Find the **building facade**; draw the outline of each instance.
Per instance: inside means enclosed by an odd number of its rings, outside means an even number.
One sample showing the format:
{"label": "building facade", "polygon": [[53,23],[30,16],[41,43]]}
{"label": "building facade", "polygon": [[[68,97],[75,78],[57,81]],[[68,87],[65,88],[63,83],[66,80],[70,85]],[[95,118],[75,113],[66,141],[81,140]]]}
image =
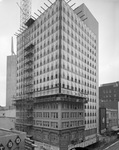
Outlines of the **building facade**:
{"label": "building facade", "polygon": [[17,63],[17,56],[15,55],[9,55],[11,56],[7,56],[7,71],[6,86],[6,107],[8,108],[13,106],[13,97],[16,93],[16,77],[17,65],[16,61]]}
{"label": "building facade", "polygon": [[35,20],[31,18],[26,22],[27,29],[22,32],[17,38],[17,80],[16,103],[16,129],[19,130],[25,131],[33,136],[37,141],[41,142],[41,147],[48,149],[52,149],[63,150],[70,149],[76,145],[84,147],[96,142],[98,131],[98,23],[85,5],[83,4],[74,10],[63,0],[56,0],[48,9]]}
{"label": "building facade", "polygon": [[103,84],[99,87],[99,96],[100,102],[102,100],[106,102],[107,100],[107,102],[112,101],[119,101],[119,82],[115,82],[111,83]]}

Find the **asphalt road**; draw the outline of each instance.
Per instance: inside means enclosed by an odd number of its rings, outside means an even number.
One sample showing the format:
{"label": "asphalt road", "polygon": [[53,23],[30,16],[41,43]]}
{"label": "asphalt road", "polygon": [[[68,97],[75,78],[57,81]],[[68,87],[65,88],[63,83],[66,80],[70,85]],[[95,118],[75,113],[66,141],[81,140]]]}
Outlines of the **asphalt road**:
{"label": "asphalt road", "polygon": [[116,142],[112,144],[103,150],[119,150],[119,141]]}

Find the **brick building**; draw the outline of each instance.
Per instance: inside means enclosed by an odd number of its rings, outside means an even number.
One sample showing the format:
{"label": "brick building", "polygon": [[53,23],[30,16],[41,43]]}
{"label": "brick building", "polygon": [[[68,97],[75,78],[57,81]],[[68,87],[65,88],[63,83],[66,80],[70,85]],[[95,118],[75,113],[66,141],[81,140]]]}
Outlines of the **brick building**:
{"label": "brick building", "polygon": [[107,102],[110,101],[119,101],[119,82],[115,82],[111,83],[103,84],[99,87],[99,96],[100,102],[101,100],[106,102],[107,100]]}

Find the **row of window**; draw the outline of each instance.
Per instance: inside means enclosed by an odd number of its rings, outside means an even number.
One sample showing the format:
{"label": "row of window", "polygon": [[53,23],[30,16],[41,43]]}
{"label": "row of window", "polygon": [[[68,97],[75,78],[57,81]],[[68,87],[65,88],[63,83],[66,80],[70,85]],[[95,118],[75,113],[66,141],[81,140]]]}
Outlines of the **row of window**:
{"label": "row of window", "polygon": [[[44,109],[42,110],[51,109],[58,109],[58,103],[48,103],[46,104],[38,104],[34,106],[34,109]],[[52,98],[51,97],[51,99],[52,99]]]}
{"label": "row of window", "polygon": [[34,112],[34,117],[42,118],[46,118],[57,119],[58,117],[58,112]]}
{"label": "row of window", "polygon": [[[85,86],[95,88],[96,90],[96,86],[95,86],[92,84],[90,82],[90,85],[88,81],[86,84],[86,81],[81,81],[79,78],[79,80],[76,78],[71,77],[67,75],[67,77],[64,73],[63,76],[61,78],[71,81],[73,81],[71,83],[75,82],[76,83],[81,84]],[[49,81],[59,78],[57,73],[56,75],[55,73],[55,75],[48,76],[43,78],[40,78],[36,80],[34,80],[34,85],[37,84]],[[87,76],[87,80],[88,79],[91,79],[89,80],[94,82],[94,78],[89,77],[91,78],[88,77],[90,76]],[[65,84],[64,83],[63,87],[67,86]],[[28,80],[30,79],[26,80],[26,81],[30,81]],[[19,81],[20,83],[20,78]],[[21,81],[22,83],[22,80]]]}
{"label": "row of window", "polygon": [[[37,126],[47,127],[54,128],[58,128],[58,122],[43,121],[39,120],[35,120],[34,119],[33,124]],[[63,128],[67,128],[76,127],[83,126],[84,125],[84,121],[80,120],[81,121],[74,121],[62,122],[61,127]],[[22,123],[24,122],[20,119],[16,119],[16,122],[18,123]]]}
{"label": "row of window", "polygon": [[[80,92],[80,88],[74,87],[73,86],[71,87],[67,86],[65,89],[65,87],[61,87],[66,90],[68,91],[66,92],[70,91],[68,92],[78,92],[80,94],[88,95],[92,96],[96,96],[96,92],[94,91],[84,90],[84,92]],[[34,88],[33,92],[42,92],[47,91],[48,93],[46,94],[50,93],[49,94],[51,93],[53,89],[57,89],[59,86],[59,84],[53,84],[50,86],[46,86]],[[19,87],[17,87],[17,91],[18,89],[17,94],[18,96],[19,94],[19,96],[23,94],[23,89],[25,92],[25,89],[21,88],[21,91]],[[30,84],[26,86],[32,86]],[[27,89],[26,87],[26,93],[27,91],[28,87]],[[55,91],[56,93],[59,91]],[[29,89],[30,91],[30,88]]]}
{"label": "row of window", "polygon": [[72,121],[62,122],[62,126],[61,124],[62,128],[76,127],[83,126],[84,125],[84,121],[82,120],[78,121]]}
{"label": "row of window", "polygon": [[[24,88],[24,90],[31,89],[34,91],[38,91],[47,90],[54,88],[58,88],[59,87],[59,83],[56,83],[59,81],[55,81],[53,84],[52,82],[45,84],[44,85],[38,83],[38,79],[37,82],[34,82],[35,87],[33,87],[33,81],[32,83],[29,79],[29,83],[28,81],[23,83],[24,84],[21,84],[17,85],[17,90],[19,89],[23,90]],[[92,89],[96,90],[96,86],[95,86],[92,84],[84,83],[86,84],[72,85],[74,84],[70,85],[69,83],[63,83],[61,86],[62,88],[73,91],[77,91],[83,93],[92,95],[96,95],[94,93],[94,91],[90,92],[88,87],[90,87],[90,91]],[[87,88],[88,89],[83,89],[82,86],[85,88],[86,86]],[[38,85],[39,84],[39,87],[37,87]]]}
{"label": "row of window", "polygon": [[[85,105],[85,109],[96,109],[96,106],[87,104]],[[96,98],[95,101],[96,103]],[[91,102],[91,99],[90,100]]]}
{"label": "row of window", "polygon": [[[80,63],[83,62],[88,65],[89,65],[93,68],[95,68],[94,65],[96,63],[96,59],[92,56],[88,54],[87,55],[85,54],[87,57],[88,58],[83,58],[83,56],[81,56],[81,54],[82,52],[78,54],[77,52],[73,53],[73,50],[69,51],[67,47],[67,52],[64,46],[63,48],[64,52],[64,53],[62,57],[64,59],[68,61],[66,62],[70,62],[77,66],[79,62]],[[94,64],[91,65],[91,59],[94,63]],[[71,59],[70,57],[71,55]],[[68,55],[65,55],[66,54]],[[75,57],[72,57],[73,56]]]}
{"label": "row of window", "polygon": [[[48,110],[52,109],[57,110],[58,108],[58,104],[60,107],[59,103],[46,103],[42,104],[35,104],[34,106],[34,110],[38,110],[36,109],[41,110],[45,110],[50,109]],[[84,109],[83,104],[74,104],[62,103],[61,105],[61,109],[74,110],[79,110],[79,111]],[[51,98],[53,97],[50,98],[55,100],[55,98]],[[19,111],[18,113],[20,113]]]}
{"label": "row of window", "polygon": [[90,117],[88,116],[93,116],[91,117],[96,116],[96,112],[89,112],[91,113],[88,112],[84,114],[86,115],[84,116]]}
{"label": "row of window", "polygon": [[54,128],[58,128],[58,122],[52,122],[46,121],[34,120],[34,125],[46,127]]}
{"label": "row of window", "polygon": [[[58,112],[34,112],[33,115],[33,117],[38,118],[47,118],[54,119],[58,119]],[[62,119],[69,118],[83,118],[83,112],[62,112],[62,113],[61,117],[62,115]],[[16,115],[18,117],[24,117],[28,114],[27,113],[17,112]]]}
{"label": "row of window", "polygon": [[[94,91],[89,90],[91,91],[88,90],[84,90],[75,86],[71,86],[63,84],[62,87],[62,88],[73,91],[81,92],[83,94],[93,95],[96,96],[96,92]],[[59,84],[57,83],[55,84],[51,83],[51,85],[46,85],[45,87],[45,85],[41,87],[37,88],[39,87],[35,88],[34,89],[34,93],[36,91],[40,91],[49,90],[54,88],[58,88],[59,86]],[[26,86],[30,86],[32,84],[26,84]],[[17,87],[17,89],[21,89],[19,88]],[[22,90],[22,87],[21,88]]]}
{"label": "row of window", "polygon": [[83,112],[63,112],[62,115],[62,119],[71,118],[83,118]]}
{"label": "row of window", "polygon": [[[34,112],[33,115],[34,118],[47,118],[54,119],[58,119],[58,112]],[[82,112],[62,112],[61,117],[63,118],[61,119],[74,118],[78,118],[83,119],[84,115],[84,113]],[[16,117],[24,117],[28,116],[28,114],[24,112],[17,112],[16,115]],[[86,117],[91,116],[93,117],[96,116],[96,112],[89,112],[91,113],[88,112],[86,113],[85,114]],[[114,117],[117,116],[117,112],[115,115],[115,113],[113,114],[112,112],[112,116]]]}
{"label": "row of window", "polygon": [[[88,75],[84,74],[80,74],[79,78],[80,76],[80,78],[83,77],[83,78],[88,80],[83,81],[85,80],[78,79],[78,78],[67,75],[65,74],[67,73],[62,73],[64,74],[60,77],[65,80],[62,81],[64,82],[64,81],[66,82],[67,80],[67,84],[70,84],[71,83],[73,87],[73,83],[82,85],[92,88],[96,89],[96,84],[95,86],[96,80],[96,79]],[[36,85],[37,84],[47,82],[48,84],[52,84],[51,81],[54,80],[56,81],[59,77],[59,75],[57,73],[55,74],[48,75],[44,77],[40,75],[40,77],[38,78],[39,75],[37,71],[37,76],[34,77],[38,77],[33,80],[30,79],[34,79],[33,78],[32,74],[26,75],[23,76],[25,77],[22,77],[18,79],[17,78],[17,83],[21,83],[20,82],[25,85],[26,81],[28,84],[30,80],[30,84],[32,81],[32,84]],[[66,88],[66,83],[63,83],[64,84],[63,87],[65,86]],[[93,81],[91,82],[89,84],[89,81]],[[48,82],[49,81],[51,82]]]}
{"label": "row of window", "polygon": [[93,119],[89,120],[85,120],[85,124],[91,124],[96,123],[96,119]]}
{"label": "row of window", "polygon": [[83,110],[83,105],[81,104],[71,104],[63,103],[62,105],[62,109],[71,109],[75,110],[80,109],[78,110]]}

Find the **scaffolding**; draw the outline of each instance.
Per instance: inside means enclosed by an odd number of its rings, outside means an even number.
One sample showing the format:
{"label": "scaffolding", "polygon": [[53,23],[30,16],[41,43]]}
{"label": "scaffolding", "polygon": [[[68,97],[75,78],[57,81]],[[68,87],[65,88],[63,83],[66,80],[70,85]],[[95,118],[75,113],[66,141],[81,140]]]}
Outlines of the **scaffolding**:
{"label": "scaffolding", "polygon": [[[34,45],[31,41],[30,35],[31,34],[27,33],[27,29],[26,32],[22,33],[24,34],[23,43],[24,43],[23,50],[24,67],[23,68],[23,93],[24,97],[22,101],[23,107],[26,109],[23,109],[24,114],[25,112],[23,126],[25,126],[24,129],[26,129],[26,132],[29,133],[30,126],[31,128],[33,124],[33,59]],[[29,28],[29,27],[34,21],[31,17],[25,24],[28,28]]]}
{"label": "scaffolding", "polygon": [[21,39],[22,57],[22,76],[23,82],[22,92],[21,96],[19,96],[15,97],[15,104],[20,113],[20,120],[16,121],[16,125],[20,126],[19,127],[19,130],[27,132],[28,135],[33,123],[33,89],[33,61],[34,49],[34,45],[31,40],[28,28],[31,26],[34,21],[34,19],[30,18],[25,24],[26,28],[27,27],[21,34]]}
{"label": "scaffolding", "polygon": [[29,32],[29,27],[33,24],[35,20],[31,16],[31,4],[32,0],[20,0],[20,5],[17,3],[20,9],[20,31],[19,29],[20,34],[17,34],[16,32],[16,36],[22,35],[21,36],[21,41],[22,59],[22,80],[23,80],[22,85],[22,94],[19,96],[15,97],[15,104],[18,110],[19,110],[20,116],[16,123],[16,125],[18,125],[21,131],[29,132],[29,128],[32,127],[33,123],[33,52],[34,46],[32,42],[31,44],[31,38]]}

